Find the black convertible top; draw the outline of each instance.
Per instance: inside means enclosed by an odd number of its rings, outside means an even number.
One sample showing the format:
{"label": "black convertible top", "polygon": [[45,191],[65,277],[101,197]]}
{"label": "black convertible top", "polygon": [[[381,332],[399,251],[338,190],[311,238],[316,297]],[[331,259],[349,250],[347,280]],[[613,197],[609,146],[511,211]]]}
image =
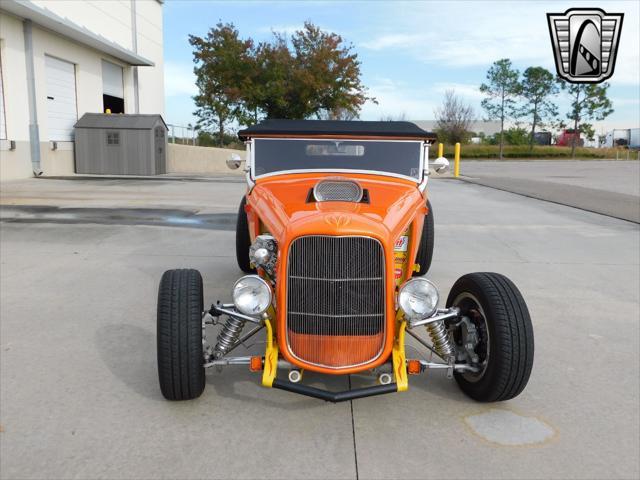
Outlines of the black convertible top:
{"label": "black convertible top", "polygon": [[238,136],[242,140],[253,137],[286,136],[326,136],[371,137],[394,137],[435,141],[437,137],[434,133],[425,131],[413,123],[405,121],[351,121],[329,120],[293,120],[269,119],[239,131]]}

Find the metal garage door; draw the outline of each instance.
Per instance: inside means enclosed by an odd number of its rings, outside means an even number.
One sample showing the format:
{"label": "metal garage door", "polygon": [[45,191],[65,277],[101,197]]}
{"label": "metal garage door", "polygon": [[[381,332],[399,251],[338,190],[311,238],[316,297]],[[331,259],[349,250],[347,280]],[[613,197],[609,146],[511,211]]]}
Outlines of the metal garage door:
{"label": "metal garage door", "polygon": [[77,120],[75,76],[75,67],[73,63],[60,60],[49,56],[45,56],[47,90],[48,140],[63,141],[71,141],[73,138],[73,127]]}

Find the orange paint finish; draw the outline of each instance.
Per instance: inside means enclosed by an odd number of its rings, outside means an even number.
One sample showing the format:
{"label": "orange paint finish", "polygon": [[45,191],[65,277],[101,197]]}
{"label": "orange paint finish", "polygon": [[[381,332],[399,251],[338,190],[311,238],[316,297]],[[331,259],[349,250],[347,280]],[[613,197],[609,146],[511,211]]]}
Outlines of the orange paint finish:
{"label": "orange paint finish", "polygon": [[[278,259],[276,267],[276,300],[278,343],[282,356],[291,363],[305,369],[331,374],[348,374],[372,368],[389,360],[395,334],[395,299],[396,283],[394,277],[394,245],[397,238],[410,226],[411,236],[408,248],[408,267],[404,273],[405,279],[410,276],[420,240],[426,206],[425,197],[418,191],[416,183],[407,180],[376,175],[349,174],[348,178],[356,181],[369,192],[370,203],[324,202],[306,202],[309,191],[321,178],[341,176],[334,173],[283,174],[258,180],[248,197],[250,232],[260,232],[260,222],[278,242]],[[382,244],[385,256],[386,306],[386,325],[383,351],[373,361],[356,367],[342,368],[328,368],[316,366],[293,357],[287,345],[286,312],[286,282],[287,260],[290,244],[295,238],[307,235],[365,236],[375,238]]]}
{"label": "orange paint finish", "polygon": [[292,349],[311,363],[323,364],[338,368],[342,365],[353,365],[363,364],[375,357],[379,350],[383,334],[363,336],[322,336],[317,339],[315,335],[301,334],[289,332],[289,339]]}

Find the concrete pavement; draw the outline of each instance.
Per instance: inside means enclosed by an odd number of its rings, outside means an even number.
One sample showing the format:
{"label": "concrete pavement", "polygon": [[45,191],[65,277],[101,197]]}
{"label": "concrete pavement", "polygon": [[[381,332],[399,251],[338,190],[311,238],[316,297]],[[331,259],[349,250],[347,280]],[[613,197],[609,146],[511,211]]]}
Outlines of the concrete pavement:
{"label": "concrete pavement", "polygon": [[462,180],[543,200],[570,206],[633,222],[640,223],[640,162],[635,161],[463,161],[461,170]]}
{"label": "concrete pavement", "polygon": [[[522,394],[510,402],[486,405],[472,402],[441,372],[411,378],[410,391],[334,405],[259,386],[259,376],[239,367],[209,373],[206,391],[198,400],[180,403],[166,402],[159,393],[155,363],[155,311],[158,280],[165,268],[192,267],[202,270],[207,301],[227,300],[234,281],[242,274],[235,265],[234,232],[220,223],[175,225],[176,211],[191,219],[216,214],[232,218],[244,190],[243,184],[219,182],[53,180],[37,179],[2,187],[0,235],[0,401],[0,478],[32,478],[631,478],[640,476],[639,407],[640,228],[634,224],[477,185],[448,180],[433,180],[429,187],[436,220],[436,248],[430,277],[440,288],[443,299],[457,277],[471,271],[498,271],[511,277],[529,302],[536,338],[536,355],[531,381]],[[335,389],[346,389],[350,379],[307,375],[305,381]],[[369,380],[351,376],[354,388]],[[37,211],[38,204],[55,210]],[[85,206],[88,212],[67,211]]]}

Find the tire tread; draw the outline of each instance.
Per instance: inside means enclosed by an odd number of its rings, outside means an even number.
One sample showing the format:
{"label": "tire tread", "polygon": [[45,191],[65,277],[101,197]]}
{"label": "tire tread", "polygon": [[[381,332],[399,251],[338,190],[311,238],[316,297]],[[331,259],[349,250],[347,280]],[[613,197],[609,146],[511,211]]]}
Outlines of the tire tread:
{"label": "tire tread", "polygon": [[528,381],[532,370],[534,349],[533,330],[528,309],[522,295],[512,281],[503,275],[489,272],[467,274],[458,280],[452,289],[447,304],[451,305],[454,299],[463,291],[468,291],[487,303],[482,306],[492,325],[490,335],[494,337],[491,343],[491,356],[498,354],[498,360],[494,359],[492,371],[488,371],[480,381],[475,383],[466,381],[462,375],[456,375],[456,379],[463,391],[476,400],[490,402],[512,399],[521,393]]}
{"label": "tire tread", "polygon": [[236,257],[238,266],[244,273],[255,273],[255,269],[251,268],[249,256],[249,251],[251,244],[247,214],[245,210],[246,202],[246,196],[244,196],[240,204],[238,212],[236,228]]}
{"label": "tire tread", "polygon": [[425,215],[422,234],[419,247],[416,256],[416,262],[420,267],[420,272],[413,272],[414,277],[425,275],[430,269],[433,258],[435,229],[434,224],[434,216],[432,207],[430,201],[427,200],[428,213]]}
{"label": "tire tread", "polygon": [[170,400],[183,400],[196,398],[201,395],[205,385],[205,377],[203,364],[202,335],[202,317],[203,305],[202,278],[198,270],[188,269],[166,271],[163,275],[159,286],[157,320],[157,354],[159,382],[163,396]]}

